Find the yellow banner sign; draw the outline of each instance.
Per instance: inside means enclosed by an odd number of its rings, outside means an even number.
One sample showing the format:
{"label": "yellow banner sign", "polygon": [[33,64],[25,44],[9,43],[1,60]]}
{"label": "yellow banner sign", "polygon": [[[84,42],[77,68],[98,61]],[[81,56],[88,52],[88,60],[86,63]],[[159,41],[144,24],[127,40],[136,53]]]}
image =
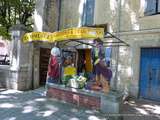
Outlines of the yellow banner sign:
{"label": "yellow banner sign", "polygon": [[52,42],[57,42],[66,40],[71,39],[88,39],[103,38],[104,36],[104,29],[102,28],[94,28],[86,27],[82,27],[80,28],[75,28],[65,29],[65,30],[52,33],[46,32],[38,32],[26,33],[23,37],[23,42],[30,42],[35,41]]}

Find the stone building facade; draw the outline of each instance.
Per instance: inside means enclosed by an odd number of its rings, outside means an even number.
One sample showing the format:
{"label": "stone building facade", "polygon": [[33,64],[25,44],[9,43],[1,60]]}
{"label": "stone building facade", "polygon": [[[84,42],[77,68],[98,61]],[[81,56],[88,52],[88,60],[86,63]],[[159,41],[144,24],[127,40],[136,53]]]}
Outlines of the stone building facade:
{"label": "stone building facade", "polygon": [[[113,89],[117,89],[121,91],[125,91],[129,92],[133,96],[138,97],[140,92],[140,76],[141,70],[140,66],[141,56],[141,48],[151,48],[151,47],[155,48],[160,46],[160,38],[159,34],[160,30],[160,20],[159,22],[160,14],[149,15],[145,14],[146,6],[145,0],[133,0],[135,1],[127,0],[95,0],[92,14],[93,14],[93,24],[108,24],[108,30],[115,35],[130,45],[128,48],[127,46],[121,47],[112,47],[112,68],[114,72],[113,79],[111,84]],[[71,27],[78,27],[83,26],[83,20],[84,6],[87,0],[61,0],[60,2],[55,0],[46,0],[45,3],[43,12],[42,17],[42,21],[43,23],[41,31],[50,31],[52,32],[56,30],[60,30]],[[46,3],[51,6],[46,8]],[[34,28],[37,28],[36,23]],[[35,29],[35,31],[40,31],[37,29]],[[57,12],[52,12],[55,10]],[[48,14],[45,12],[50,12]],[[42,47],[44,45],[39,45]],[[37,59],[39,56],[37,54]],[[112,40],[112,38],[109,39]]]}
{"label": "stone building facade", "polygon": [[[159,34],[160,30],[160,16],[156,10],[156,4],[159,8],[159,1],[135,0],[107,0],[109,1],[103,0],[96,0],[95,6],[95,10],[94,23],[97,24],[108,23],[110,32],[112,32],[121,39],[127,42],[130,46],[128,47],[121,47],[119,48],[119,52],[115,51],[112,52],[113,56],[112,59],[113,61],[118,59],[118,60],[119,65],[118,66],[117,79],[114,79],[114,82],[116,82],[116,85],[119,90],[128,90],[131,96],[132,95],[138,97],[141,95],[140,91],[143,86],[141,81],[148,82],[146,81],[148,80],[144,81],[142,76],[141,76],[143,67],[142,64],[142,49],[145,48],[159,48],[160,46],[160,38]],[[146,11],[149,10],[149,9],[154,11]],[[159,73],[157,73],[157,76],[159,76]],[[156,74],[152,75],[156,77]],[[118,54],[118,58],[117,57],[117,52]],[[149,62],[153,62],[152,60]],[[150,95],[149,100],[151,97]]]}
{"label": "stone building facade", "polygon": [[[35,31],[45,31],[52,32],[63,29],[71,27],[78,27],[86,25],[83,20],[91,20],[90,25],[101,24],[108,24],[108,31],[112,33],[123,41],[127,42],[130,46],[112,47],[112,55],[111,60],[113,72],[113,78],[111,83],[111,87],[120,91],[126,92],[133,96],[138,97],[140,93],[141,73],[141,61],[142,57],[141,56],[141,52],[143,48],[160,48],[160,20],[159,22],[160,16],[158,13],[158,8],[152,13],[147,13],[146,11],[154,6],[148,8],[149,3],[148,1],[148,5],[144,0],[37,0],[35,12]],[[43,48],[47,49],[51,49],[52,44],[42,43],[33,43],[33,49],[29,49],[32,51],[32,75],[32,79],[33,87],[35,88],[39,87],[40,81],[40,76],[42,73],[40,72],[41,50]],[[89,9],[86,9],[87,5],[86,6],[87,1],[88,3],[92,2],[93,7],[88,5]],[[113,38],[108,39],[113,41]],[[91,13],[87,13],[88,10]],[[91,15],[93,17],[87,17]],[[156,6],[158,3],[156,1]]]}

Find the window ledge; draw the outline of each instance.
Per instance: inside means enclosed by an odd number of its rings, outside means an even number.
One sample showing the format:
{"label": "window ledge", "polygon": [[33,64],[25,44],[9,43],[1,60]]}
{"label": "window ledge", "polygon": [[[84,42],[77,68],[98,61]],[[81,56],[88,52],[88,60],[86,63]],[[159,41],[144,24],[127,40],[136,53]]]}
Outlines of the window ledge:
{"label": "window ledge", "polygon": [[150,18],[159,17],[160,15],[160,13],[156,13],[158,14],[147,15],[143,15],[139,16],[140,19],[143,18],[141,19],[146,18]]}

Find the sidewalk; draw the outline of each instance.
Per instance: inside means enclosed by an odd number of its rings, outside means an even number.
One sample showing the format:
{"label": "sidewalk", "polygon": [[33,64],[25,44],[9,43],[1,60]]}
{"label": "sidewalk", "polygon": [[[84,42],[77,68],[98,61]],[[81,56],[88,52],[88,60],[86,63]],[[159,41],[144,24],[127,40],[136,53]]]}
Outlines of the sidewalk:
{"label": "sidewalk", "polygon": [[56,100],[51,100],[47,99],[44,95],[44,88],[39,88],[41,89],[33,90],[35,91],[22,92],[14,90],[1,91],[0,94],[0,120],[107,120],[107,119],[104,114],[99,113],[98,111],[85,109],[83,108],[79,108],[73,105],[65,103],[60,102]]}
{"label": "sidewalk", "polygon": [[[95,110],[91,110],[77,107],[71,104],[59,102],[60,101],[47,99],[44,93],[45,89],[44,88],[40,88],[32,91],[23,92],[14,90],[1,90],[0,93],[0,120],[112,120],[110,116],[109,118],[106,114],[99,113],[99,112]],[[151,101],[141,100],[137,100],[131,99],[123,104],[123,112],[122,110],[124,120],[160,120],[160,103]]]}
{"label": "sidewalk", "polygon": [[137,99],[139,100],[134,99],[130,99],[129,101],[124,102],[123,107],[124,120],[160,120],[160,102],[148,101],[149,100]]}

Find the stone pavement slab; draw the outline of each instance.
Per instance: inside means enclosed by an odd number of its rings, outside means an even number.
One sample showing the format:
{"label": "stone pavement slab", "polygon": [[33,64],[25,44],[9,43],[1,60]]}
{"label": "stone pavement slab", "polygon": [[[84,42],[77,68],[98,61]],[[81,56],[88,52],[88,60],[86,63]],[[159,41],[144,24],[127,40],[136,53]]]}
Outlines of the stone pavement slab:
{"label": "stone pavement slab", "polygon": [[123,111],[122,113],[124,114],[123,119],[126,120],[160,120],[160,102],[151,101],[142,99],[134,99],[133,98],[129,99],[130,100],[124,102],[123,107]]}
{"label": "stone pavement slab", "polygon": [[[113,115],[103,114],[95,110],[85,109],[87,108],[81,108],[71,104],[60,102],[61,101],[46,98],[45,94],[45,90],[42,86],[42,88],[25,92],[18,91],[14,90],[1,90],[0,93],[0,120],[113,120]],[[136,100],[132,99],[130,100],[125,102],[123,106],[122,112],[123,116],[123,120],[160,120],[160,103],[158,102],[149,101],[141,100]]]}
{"label": "stone pavement slab", "polygon": [[45,89],[43,88],[35,90],[34,91],[22,92],[14,90],[9,90],[1,91],[0,94],[0,120],[107,120],[106,116],[105,115],[98,112],[99,111],[84,109],[86,108],[79,108],[71,104],[65,103],[60,102],[56,100],[47,99],[44,93]]}

